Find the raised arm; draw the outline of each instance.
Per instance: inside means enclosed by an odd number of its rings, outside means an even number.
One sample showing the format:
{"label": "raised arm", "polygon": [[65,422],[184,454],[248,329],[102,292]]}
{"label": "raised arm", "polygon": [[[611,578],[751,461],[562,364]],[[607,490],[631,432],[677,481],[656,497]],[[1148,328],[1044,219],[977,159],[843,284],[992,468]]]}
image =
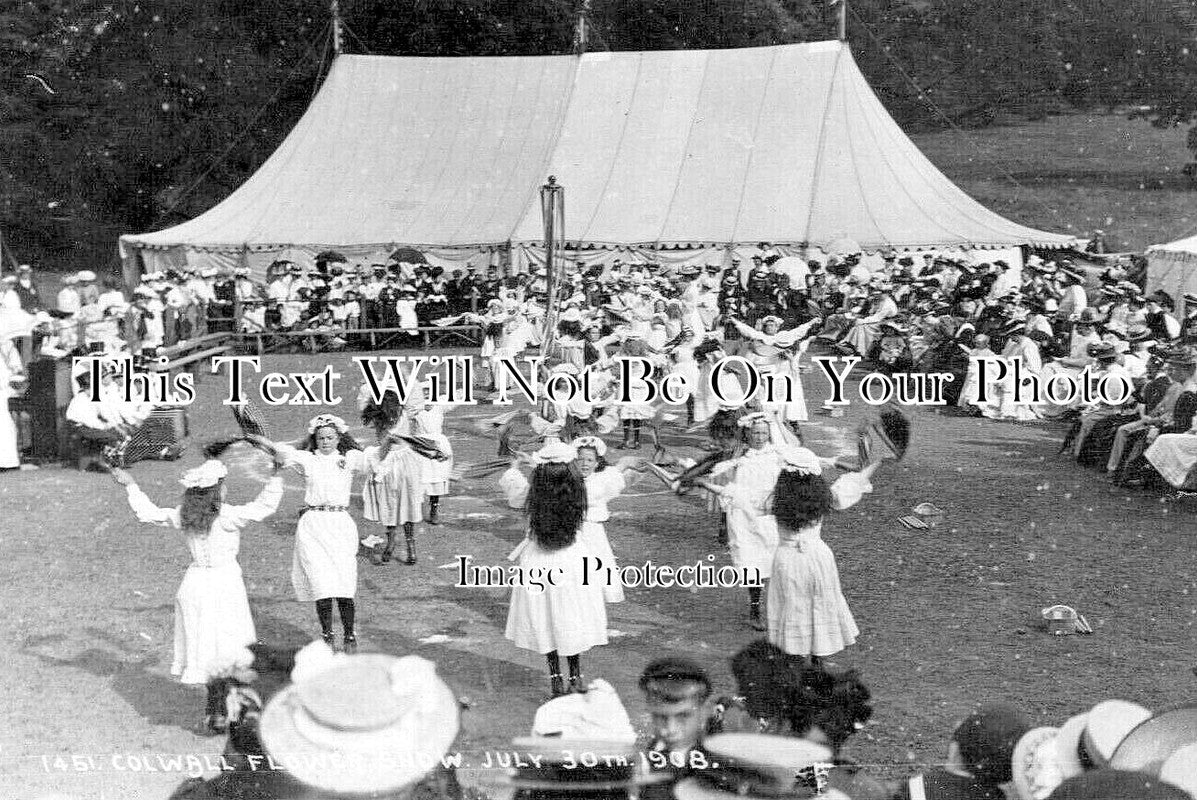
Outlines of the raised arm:
{"label": "raised arm", "polygon": [[499,480],[499,487],[504,494],[509,508],[520,509],[525,507],[529,485],[528,480],[518,468],[517,462],[513,461],[508,469],[502,475]]}
{"label": "raised arm", "polygon": [[125,486],[129,504],[135,515],[140,522],[166,527],[181,528],[178,508],[161,508],[155,505],[136,484],[131,475],[121,468],[112,468],[111,473],[118,484]]}
{"label": "raised arm", "polygon": [[874,462],[858,472],[847,473],[831,484],[830,489],[833,499],[833,505],[836,510],[844,510],[859,502],[865,494],[872,492],[871,477],[882,462]]}

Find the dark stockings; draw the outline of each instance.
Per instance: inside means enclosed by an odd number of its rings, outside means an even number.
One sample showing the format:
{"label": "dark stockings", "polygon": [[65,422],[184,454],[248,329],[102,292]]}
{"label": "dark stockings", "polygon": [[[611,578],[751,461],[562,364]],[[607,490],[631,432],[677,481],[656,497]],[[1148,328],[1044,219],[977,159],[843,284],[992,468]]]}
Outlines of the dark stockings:
{"label": "dark stockings", "polygon": [[[345,639],[354,640],[355,604],[353,598],[335,598],[342,623]],[[323,637],[327,642],[331,642],[333,636],[332,627],[333,622],[332,609],[334,598],[322,598],[316,601],[316,608],[321,627]]]}

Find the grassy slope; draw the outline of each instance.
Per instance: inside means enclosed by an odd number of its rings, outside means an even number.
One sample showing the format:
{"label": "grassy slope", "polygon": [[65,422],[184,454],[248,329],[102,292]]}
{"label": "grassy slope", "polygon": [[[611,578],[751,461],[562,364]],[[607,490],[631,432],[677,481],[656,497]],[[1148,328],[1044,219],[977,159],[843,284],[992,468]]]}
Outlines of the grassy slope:
{"label": "grassy slope", "polygon": [[1159,130],[1142,121],[1129,121],[1122,115],[1076,115],[1051,118],[1042,122],[1014,122],[982,130],[914,135],[913,140],[938,167],[973,197],[1000,214],[1035,227],[1089,236],[1094,228],[1103,229],[1114,249],[1140,251],[1150,245],[1170,241],[1193,233],[1197,223],[1192,184],[1180,171],[1189,159],[1184,129]]}

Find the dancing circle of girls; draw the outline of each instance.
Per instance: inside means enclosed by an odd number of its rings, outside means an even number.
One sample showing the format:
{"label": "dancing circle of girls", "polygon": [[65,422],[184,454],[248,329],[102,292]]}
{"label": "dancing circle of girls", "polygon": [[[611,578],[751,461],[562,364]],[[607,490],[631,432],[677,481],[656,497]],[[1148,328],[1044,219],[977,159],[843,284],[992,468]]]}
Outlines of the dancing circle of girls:
{"label": "dancing circle of girls", "polygon": [[[283,496],[282,470],[293,469],[304,478],[304,498],[295,535],[290,579],[297,601],[314,604],[323,642],[335,646],[334,607],[342,625],[341,649],[350,654],[357,651],[356,619],[357,559],[362,544],[349,507],[354,476],[364,475],[363,497],[366,518],[386,525],[385,548],[370,553],[372,564],[391,564],[397,525],[404,526],[407,564],[416,564],[415,524],[438,524],[439,501],[448,491],[453,449],[443,431],[444,411],[417,394],[405,408],[393,392],[386,392],[379,403],[362,403],[362,420],[376,431],[376,444],[363,448],[350,434],[345,420],[327,413],[310,420],[304,437],[293,443],[279,443],[251,434],[207,445],[204,463],[182,475],[183,494],[177,507],[156,506],[126,470],[113,467],[110,474],[126,489],[128,503],[138,521],[181,530],[192,559],[175,597],[172,673],[183,684],[207,686],[207,698],[201,733],[216,735],[228,729],[224,704],[228,682],[248,670],[254,657],[248,647],[258,641],[238,557],[241,533],[250,523],[266,521],[278,508]],[[229,470],[222,457],[241,441],[268,454],[274,473],[253,501],[243,505],[227,504]],[[428,517],[422,515],[423,499],[428,499]]]}

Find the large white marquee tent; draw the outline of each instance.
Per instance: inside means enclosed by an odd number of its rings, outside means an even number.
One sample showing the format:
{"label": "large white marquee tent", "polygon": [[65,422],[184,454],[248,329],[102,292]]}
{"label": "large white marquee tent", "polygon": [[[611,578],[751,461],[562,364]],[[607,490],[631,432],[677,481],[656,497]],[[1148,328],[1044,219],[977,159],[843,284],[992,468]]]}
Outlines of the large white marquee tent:
{"label": "large white marquee tent", "polygon": [[651,256],[669,261],[719,261],[735,248],[752,249],[764,241],[788,254],[835,250],[847,239],[865,249],[997,250],[985,258],[1018,258],[1020,246],[1067,247],[1074,238],[1030,229],[987,210],[948,180],[906,137],[868,86],[845,43],[839,41],[732,50],[598,53],[575,56],[456,58],[339,56],[309,108],[276,152],[238,190],[197,218],[158,232],[120,237],[127,274],[176,266],[247,265],[257,271],[279,256],[301,259],[334,247],[353,260],[377,259],[402,246],[418,248],[435,264],[509,264],[518,271],[543,258],[539,188],[549,174],[565,187],[565,238],[582,261]]}

